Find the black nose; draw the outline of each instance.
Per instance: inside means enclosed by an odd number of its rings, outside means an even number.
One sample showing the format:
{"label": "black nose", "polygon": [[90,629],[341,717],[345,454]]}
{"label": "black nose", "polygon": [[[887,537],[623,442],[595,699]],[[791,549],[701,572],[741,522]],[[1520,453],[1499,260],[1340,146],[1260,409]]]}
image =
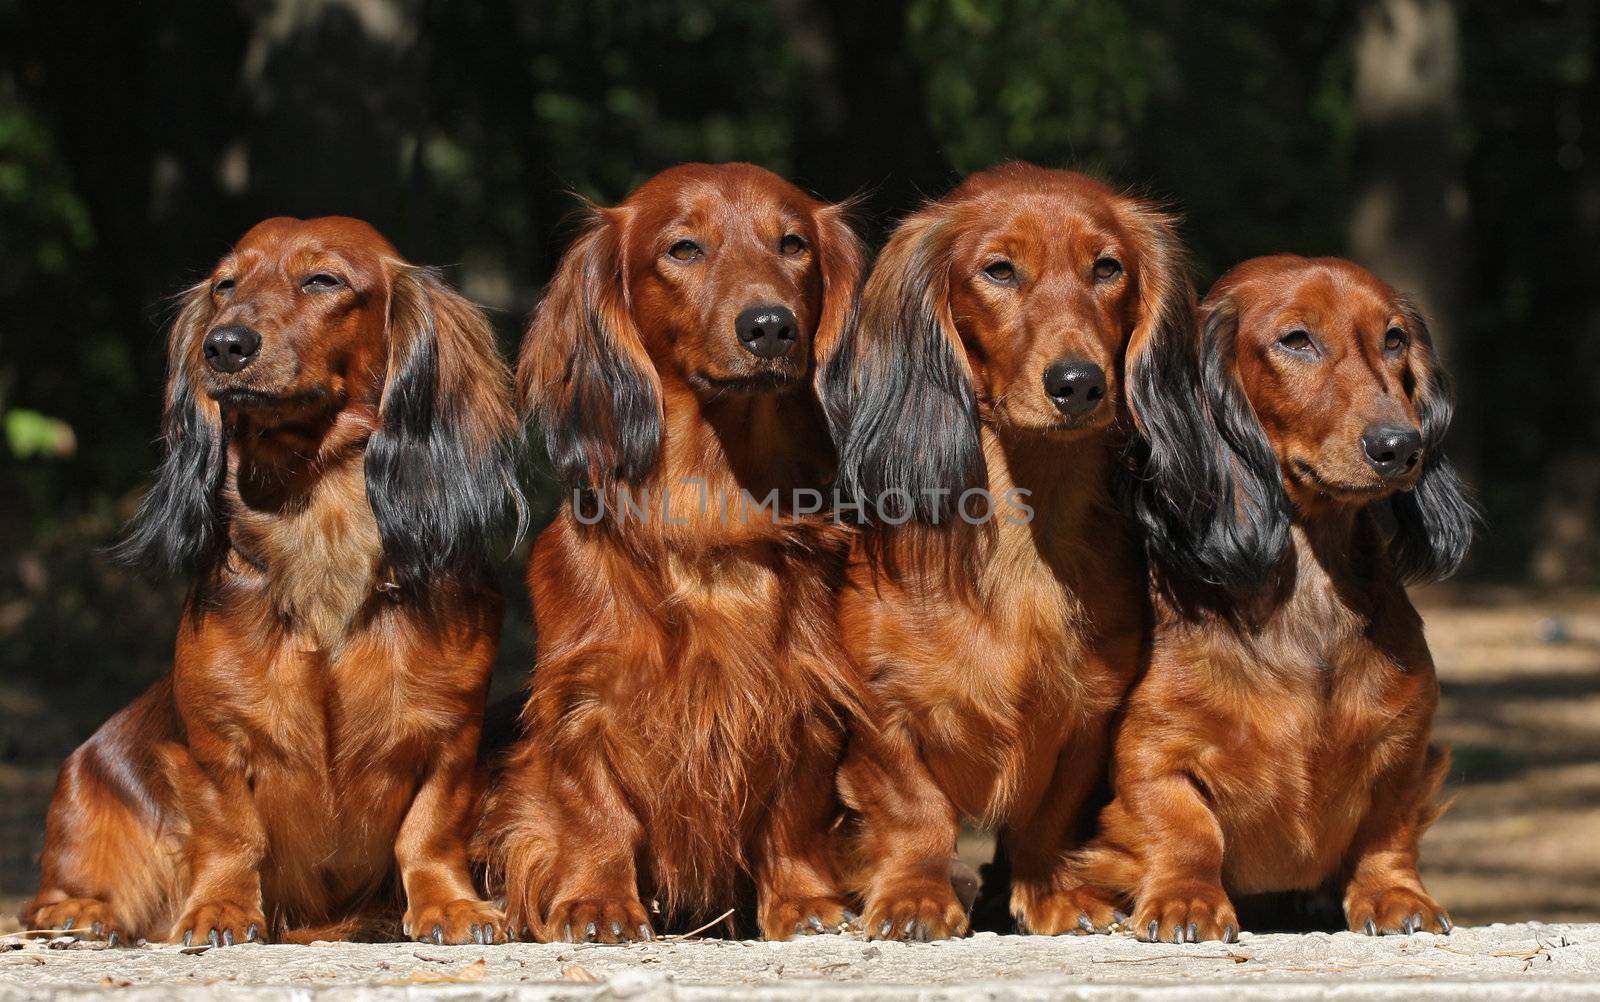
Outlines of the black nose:
{"label": "black nose", "polygon": [[1086,359],[1064,358],[1052,363],[1044,372],[1043,381],[1045,390],[1059,411],[1068,417],[1082,417],[1097,407],[1105,395],[1106,384],[1104,370],[1097,364]]}
{"label": "black nose", "polygon": [[1393,479],[1409,473],[1421,460],[1422,438],[1419,430],[1409,427],[1380,425],[1368,427],[1361,438],[1364,455],[1371,466],[1385,479]]}
{"label": "black nose", "polygon": [[791,310],[781,305],[763,304],[750,307],[740,313],[735,322],[736,333],[740,341],[749,351],[762,358],[771,359],[787,354],[796,342],[798,327],[796,319]]}
{"label": "black nose", "polygon": [[261,338],[256,332],[242,325],[229,325],[213,329],[206,336],[204,342],[204,353],[208,365],[216,371],[227,373],[236,373],[247,367],[254,359],[260,350]]}

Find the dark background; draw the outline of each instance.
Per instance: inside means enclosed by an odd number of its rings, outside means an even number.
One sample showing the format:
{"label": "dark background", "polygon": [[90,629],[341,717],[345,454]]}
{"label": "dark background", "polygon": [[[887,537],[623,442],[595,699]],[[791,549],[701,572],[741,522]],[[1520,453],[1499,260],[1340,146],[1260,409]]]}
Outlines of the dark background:
{"label": "dark background", "polygon": [[[1462,389],[1454,446],[1489,515],[1466,580],[1538,591],[1600,582],[1600,115],[1596,0],[1374,0],[1370,2],[1211,0],[597,0],[518,3],[511,0],[41,3],[0,0],[0,554],[0,765],[51,767],[110,711],[166,668],[182,584],[136,578],[102,558],[154,466],[167,296],[203,275],[236,237],[263,216],[341,213],[369,218],[413,260],[442,265],[469,296],[492,307],[507,351],[568,237],[572,192],[611,203],[652,172],[678,161],[751,159],[832,200],[863,194],[862,230],[874,246],[896,218],[970,171],[1010,157],[1089,170],[1181,210],[1201,289],[1239,259],[1275,251],[1351,255],[1423,300]],[[523,678],[532,652],[524,598],[516,596],[502,658],[506,679]]]}

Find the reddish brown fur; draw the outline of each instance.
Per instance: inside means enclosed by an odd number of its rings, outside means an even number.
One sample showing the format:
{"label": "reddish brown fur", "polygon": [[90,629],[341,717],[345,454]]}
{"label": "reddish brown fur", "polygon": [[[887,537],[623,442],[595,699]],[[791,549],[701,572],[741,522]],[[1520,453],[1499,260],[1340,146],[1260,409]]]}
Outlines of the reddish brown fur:
{"label": "reddish brown fur", "polygon": [[[944,937],[965,931],[967,920],[948,878],[959,824],[965,817],[998,826],[1009,842],[1015,873],[1012,909],[1025,929],[1049,935],[1073,928],[1091,900],[1062,867],[1079,805],[1103,767],[1107,722],[1138,666],[1147,608],[1137,541],[1110,492],[1123,441],[1117,426],[1126,412],[1126,373],[1163,327],[1193,316],[1180,250],[1165,216],[1082,175],[1014,164],[972,176],[949,196],[904,221],[885,248],[864,290],[859,338],[867,349],[898,322],[904,297],[932,296],[939,325],[976,393],[982,454],[998,512],[964,582],[950,582],[938,548],[960,545],[961,526],[889,531],[880,565],[858,546],[840,606],[844,644],[869,676],[878,730],[854,735],[840,776],[844,799],[862,818],[860,857],[867,934],[900,938]],[[1045,395],[1040,374],[1053,360],[1070,354],[1092,359],[1107,373],[1107,397],[1100,407],[1075,423],[1066,420]],[[999,258],[1012,263],[1020,284],[1007,289],[986,278],[983,270]],[[1035,517],[1025,525],[1004,499],[1013,488],[1027,489]],[[1123,265],[1116,278],[1096,277],[1096,263],[1110,257]]]}
{"label": "reddish brown fur", "polygon": [[[859,249],[837,206],[821,205],[768,171],[735,165],[684,165],[653,177],[616,208],[597,210],[593,225],[568,252],[523,344],[518,381],[558,455],[577,456],[569,486],[598,490],[615,507],[618,482],[652,498],[648,519],[580,525],[569,501],[538,541],[527,571],[541,645],[519,744],[496,786],[486,824],[485,850],[505,886],[511,921],[543,938],[619,940],[652,934],[640,893],[660,901],[663,923],[714,916],[734,903],[737,885],[753,879],[760,931],[785,938],[813,919],[835,925],[843,908],[823,836],[836,811],[832,780],[845,716],[855,701],[848,664],[835,636],[833,592],[848,544],[840,529],[814,518],[720,515],[717,498],[823,486],[831,472],[832,450],[812,385],[814,360],[852,319],[860,271]],[[790,306],[802,338],[789,359],[761,363],[734,340],[733,319],[746,306],[769,301]],[[667,251],[685,237],[701,243],[706,256],[692,265],[670,260]],[[786,233],[804,238],[804,253],[782,253]],[[647,401],[628,421],[621,397]],[[660,515],[661,490],[671,491],[671,520]]]}
{"label": "reddish brown fur", "polygon": [[[255,226],[187,298],[170,337],[169,415],[193,402],[197,433],[226,442],[216,545],[203,562],[178,631],[174,670],[106,724],[66,762],[49,814],[41,888],[22,913],[30,927],[66,927],[123,939],[292,938],[394,928],[400,888],[408,904],[402,922],[420,936],[467,943],[479,928],[496,934],[504,919],[473,887],[465,852],[480,782],[475,763],[483,705],[501,620],[502,600],[481,565],[442,574],[420,595],[396,588],[369,498],[363,457],[386,419],[379,414],[396,353],[421,337],[436,339],[438,407],[457,415],[467,454],[485,454],[515,431],[508,376],[481,312],[401,257],[379,233],[357,219],[278,219]],[[264,342],[256,363],[232,377],[208,370],[201,351],[207,331],[237,322],[253,326]],[[307,292],[304,277],[321,271],[340,277],[343,287]]]}
{"label": "reddish brown fur", "polygon": [[[1362,458],[1360,435],[1373,422],[1418,424],[1420,389],[1430,383],[1431,354],[1420,319],[1389,286],[1347,261],[1284,256],[1251,260],[1224,276],[1201,306],[1205,320],[1225,310],[1236,313],[1235,373],[1281,469],[1293,516],[1282,589],[1244,607],[1212,613],[1182,612],[1184,584],[1159,597],[1150,669],[1131,693],[1113,754],[1114,801],[1102,815],[1100,836],[1083,852],[1077,873],[1130,900],[1137,934],[1170,940],[1232,938],[1239,926],[1230,895],[1337,886],[1352,931],[1449,930],[1447,914],[1425,891],[1416,869],[1419,837],[1440,811],[1436,799],[1449,760],[1427,742],[1438,689],[1421,622],[1385,553],[1367,504],[1414,484],[1431,455],[1399,482],[1384,483]],[[1326,357],[1308,365],[1277,342],[1298,327],[1314,334]],[[1387,330],[1395,326],[1408,334],[1408,348],[1395,354],[1382,349]]]}

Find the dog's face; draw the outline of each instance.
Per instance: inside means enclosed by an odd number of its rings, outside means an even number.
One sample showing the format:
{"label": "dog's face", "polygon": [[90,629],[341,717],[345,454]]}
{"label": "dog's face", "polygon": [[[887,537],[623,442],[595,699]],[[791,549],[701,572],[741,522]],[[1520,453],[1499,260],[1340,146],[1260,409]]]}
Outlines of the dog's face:
{"label": "dog's face", "polygon": [[750,165],[687,165],[657,174],[631,195],[618,211],[624,222],[624,256],[628,297],[643,343],[659,369],[671,366],[696,390],[711,392],[757,392],[784,387],[806,378],[811,372],[814,335],[822,313],[824,288],[817,215],[822,206],[776,175]]}
{"label": "dog's face", "polygon": [[1276,257],[1251,261],[1224,279],[1215,295],[1229,295],[1238,313],[1234,356],[1240,383],[1278,460],[1291,497],[1303,503],[1314,497],[1361,503],[1416,486],[1426,461],[1419,395],[1433,363],[1421,317],[1392,288],[1358,266],[1344,260]]}
{"label": "dog's face", "polygon": [[1149,264],[1127,216],[1128,202],[1085,176],[1063,172],[1007,170],[978,175],[956,192],[952,209],[953,236],[949,251],[949,308],[971,368],[979,400],[997,423],[1046,432],[1076,432],[1103,428],[1115,420],[1121,395],[1118,379],[1122,352],[1137,321],[1138,276]]}
{"label": "dog's face", "polygon": [[248,413],[258,423],[270,425],[302,420],[309,414],[339,408],[349,399],[375,395],[386,365],[385,331],[391,266],[400,256],[371,226],[359,220],[336,217],[305,221],[286,218],[269,219],[252,228],[214,270],[208,282],[209,315],[204,333],[189,346],[190,363],[204,392],[228,409]]}

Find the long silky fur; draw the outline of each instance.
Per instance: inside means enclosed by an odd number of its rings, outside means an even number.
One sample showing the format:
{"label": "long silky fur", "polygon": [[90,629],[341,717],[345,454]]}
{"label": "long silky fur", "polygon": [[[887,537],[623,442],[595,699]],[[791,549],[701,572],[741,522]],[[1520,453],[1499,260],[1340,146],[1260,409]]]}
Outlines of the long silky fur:
{"label": "long silky fur", "polygon": [[111,548],[111,556],[121,563],[188,576],[214,556],[223,534],[220,491],[226,469],[223,431],[217,406],[200,392],[188,370],[188,361],[211,313],[208,287],[202,284],[186,291],[168,337],[168,362],[162,438],[164,454],[154,482],[130,522],[124,538]]}
{"label": "long silky fur", "polygon": [[662,397],[654,372],[648,366],[625,305],[618,301],[622,280],[620,224],[607,212],[590,207],[584,232],[565,253],[528,329],[519,372],[526,375],[517,391],[525,413],[539,425],[555,475],[570,491],[602,491],[619,484],[639,484],[654,467],[661,449]]}
{"label": "long silky fur", "polygon": [[1146,533],[1146,545],[1158,575],[1212,585],[1237,598],[1250,597],[1268,585],[1289,544],[1290,510],[1278,463],[1234,372],[1233,352],[1238,320],[1234,304],[1224,301],[1204,318],[1198,351],[1173,338],[1145,356],[1133,370],[1134,392],[1140,402],[1140,461],[1133,494],[1134,511]]}
{"label": "long silky fur", "polygon": [[1418,402],[1423,444],[1424,467],[1416,487],[1389,500],[1397,528],[1389,544],[1390,557],[1398,574],[1405,583],[1433,582],[1451,576],[1466,558],[1481,514],[1442,446],[1454,411],[1452,379],[1440,363],[1421,313],[1409,304],[1404,308],[1415,336],[1415,347],[1422,351],[1425,361]]}
{"label": "long silky fur", "polygon": [[520,534],[525,521],[525,506],[517,481],[518,435],[510,413],[498,414],[467,394],[482,383],[460,377],[462,367],[476,369],[481,380],[508,380],[484,315],[447,286],[433,269],[405,266],[394,275],[389,314],[390,366],[380,409],[381,428],[369,441],[365,456],[366,490],[382,538],[385,561],[403,590],[422,586],[438,575],[482,566],[511,515]]}

